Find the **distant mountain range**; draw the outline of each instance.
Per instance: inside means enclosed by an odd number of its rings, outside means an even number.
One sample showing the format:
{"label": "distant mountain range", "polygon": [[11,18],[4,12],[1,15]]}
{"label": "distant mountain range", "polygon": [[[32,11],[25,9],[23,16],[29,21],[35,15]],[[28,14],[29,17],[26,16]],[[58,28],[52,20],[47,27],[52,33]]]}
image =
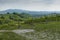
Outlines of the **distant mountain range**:
{"label": "distant mountain range", "polygon": [[38,16],[45,15],[53,13],[60,13],[60,11],[30,11],[26,10],[14,9],[7,9],[9,10],[0,11],[0,14],[3,14],[8,12],[13,13],[13,12],[22,13],[26,13],[36,16],[37,15]]}

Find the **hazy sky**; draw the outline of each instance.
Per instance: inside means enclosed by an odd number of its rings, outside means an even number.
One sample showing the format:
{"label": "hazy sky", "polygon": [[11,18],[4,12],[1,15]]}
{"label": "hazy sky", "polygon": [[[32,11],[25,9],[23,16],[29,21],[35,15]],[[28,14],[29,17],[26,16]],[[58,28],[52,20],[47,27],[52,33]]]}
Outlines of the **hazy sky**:
{"label": "hazy sky", "polygon": [[21,9],[25,10],[38,11],[43,10],[47,10],[50,11],[48,10],[53,11],[60,11],[60,0],[0,0],[0,10],[13,9]]}

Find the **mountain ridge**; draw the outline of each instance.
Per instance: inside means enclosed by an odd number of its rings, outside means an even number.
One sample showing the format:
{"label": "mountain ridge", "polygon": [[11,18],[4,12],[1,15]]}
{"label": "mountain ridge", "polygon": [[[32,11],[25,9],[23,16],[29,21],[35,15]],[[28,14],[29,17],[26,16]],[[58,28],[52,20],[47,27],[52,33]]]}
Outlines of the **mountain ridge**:
{"label": "mountain ridge", "polygon": [[3,14],[8,12],[11,13],[15,12],[20,13],[27,13],[33,15],[46,15],[54,13],[60,13],[60,11],[32,11],[19,9],[6,9],[8,10],[0,11],[0,14]]}

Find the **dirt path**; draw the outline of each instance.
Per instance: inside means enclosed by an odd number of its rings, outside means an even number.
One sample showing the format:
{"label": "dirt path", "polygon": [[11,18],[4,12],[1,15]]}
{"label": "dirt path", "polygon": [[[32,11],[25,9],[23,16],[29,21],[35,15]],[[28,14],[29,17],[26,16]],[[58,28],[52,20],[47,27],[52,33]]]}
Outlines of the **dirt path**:
{"label": "dirt path", "polygon": [[22,33],[33,32],[35,31],[32,29],[23,29],[21,30],[13,30],[11,31],[18,34]]}
{"label": "dirt path", "polygon": [[32,29],[20,29],[22,30],[16,29],[18,30],[0,30],[0,32],[13,32],[17,34],[25,37],[29,39],[30,37],[23,35],[25,33],[30,32],[34,32],[34,30]]}
{"label": "dirt path", "polygon": [[35,31],[32,29],[20,29],[22,30],[16,29],[18,30],[0,30],[0,32],[13,32],[18,34],[22,33],[31,32]]}

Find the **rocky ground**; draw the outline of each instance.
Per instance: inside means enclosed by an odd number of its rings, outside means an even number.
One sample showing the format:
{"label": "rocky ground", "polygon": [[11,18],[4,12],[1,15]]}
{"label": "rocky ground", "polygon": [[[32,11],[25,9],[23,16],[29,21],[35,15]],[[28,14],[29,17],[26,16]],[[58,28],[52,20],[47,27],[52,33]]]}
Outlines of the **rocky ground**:
{"label": "rocky ground", "polygon": [[0,32],[12,32],[16,33],[16,34],[27,38],[27,40],[60,40],[60,31],[53,30],[55,31],[51,30],[46,30],[38,32],[37,32],[32,29],[24,29],[20,30],[0,30]]}
{"label": "rocky ground", "polygon": [[54,31],[43,31],[39,32],[34,32],[26,33],[20,34],[23,36],[24,36],[30,40],[60,40],[60,32]]}

